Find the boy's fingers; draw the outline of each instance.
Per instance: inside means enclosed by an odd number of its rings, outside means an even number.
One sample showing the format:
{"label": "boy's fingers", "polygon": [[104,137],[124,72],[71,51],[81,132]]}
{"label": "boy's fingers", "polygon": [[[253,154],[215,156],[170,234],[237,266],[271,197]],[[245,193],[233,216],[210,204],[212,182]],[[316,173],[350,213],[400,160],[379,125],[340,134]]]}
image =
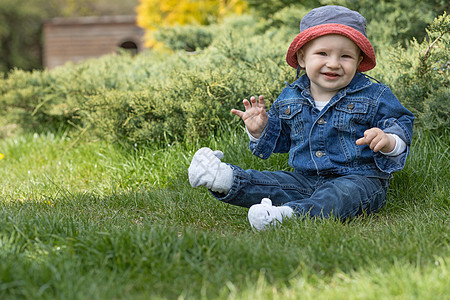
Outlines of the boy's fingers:
{"label": "boy's fingers", "polygon": [[374,132],[370,130],[366,130],[364,133],[364,137],[369,140],[371,140],[376,136],[376,132],[375,134]]}
{"label": "boy's fingers", "polygon": [[378,144],[372,149],[374,151],[372,152],[377,152],[381,150],[383,147]]}
{"label": "boy's fingers", "polygon": [[[251,95],[250,100],[246,99],[243,99],[243,104],[245,108],[245,111],[255,108],[261,109],[265,111],[265,104],[264,97],[261,95],[260,95],[258,100],[260,101],[258,102],[257,103],[256,97],[252,96]],[[244,112],[236,109],[232,109],[231,112],[232,113],[242,118],[244,114]]]}
{"label": "boy's fingers", "polygon": [[373,151],[374,149],[374,152],[377,152],[376,148],[380,141],[380,139],[376,138],[374,138],[371,142],[369,146]]}
{"label": "boy's fingers", "polygon": [[265,102],[264,97],[265,96],[261,95],[259,97],[259,106],[261,107],[265,107]]}
{"label": "boy's fingers", "polygon": [[364,138],[360,138],[356,140],[356,144],[358,145],[362,145],[366,144],[365,138],[363,137]]}
{"label": "boy's fingers", "polygon": [[373,130],[369,129],[364,132],[364,137],[362,137],[357,140],[357,144],[360,145],[368,144],[369,145],[372,143],[377,134]]}
{"label": "boy's fingers", "polygon": [[232,113],[242,118],[242,117],[244,113],[244,112],[241,111],[236,109],[232,109],[231,112]]}
{"label": "boy's fingers", "polygon": [[388,144],[388,140],[387,140],[382,137],[381,136],[378,140],[378,141],[375,147],[373,148],[374,152],[382,151],[380,150],[382,149]]}
{"label": "boy's fingers", "polygon": [[374,153],[375,152],[377,152],[381,150],[384,146],[383,144],[379,143],[373,148]]}

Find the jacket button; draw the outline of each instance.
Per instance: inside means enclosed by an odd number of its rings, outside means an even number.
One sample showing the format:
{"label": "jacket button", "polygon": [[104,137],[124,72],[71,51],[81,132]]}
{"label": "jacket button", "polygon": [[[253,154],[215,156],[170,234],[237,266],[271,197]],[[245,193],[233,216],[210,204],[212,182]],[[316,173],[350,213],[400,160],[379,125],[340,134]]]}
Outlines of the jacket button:
{"label": "jacket button", "polygon": [[316,122],[320,125],[323,125],[325,122],[326,121],[322,118],[321,118]]}
{"label": "jacket button", "polygon": [[325,155],[325,153],[321,151],[316,151],[315,156],[319,158]]}
{"label": "jacket button", "polygon": [[285,114],[288,115],[289,115],[291,111],[289,106],[287,109],[286,107]]}
{"label": "jacket button", "polygon": [[354,103],[351,103],[347,104],[347,109],[352,110],[354,107]]}

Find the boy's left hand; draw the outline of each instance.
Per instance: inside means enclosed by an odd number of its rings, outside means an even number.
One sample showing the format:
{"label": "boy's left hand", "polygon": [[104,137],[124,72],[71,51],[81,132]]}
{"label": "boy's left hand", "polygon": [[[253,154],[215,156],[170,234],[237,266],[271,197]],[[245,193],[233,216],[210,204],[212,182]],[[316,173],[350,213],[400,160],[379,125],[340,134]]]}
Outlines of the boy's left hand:
{"label": "boy's left hand", "polygon": [[356,142],[357,145],[369,145],[370,149],[376,152],[380,151],[384,153],[388,153],[392,151],[395,147],[396,143],[395,139],[391,136],[383,132],[381,129],[375,127],[370,129],[369,129],[364,132],[364,137],[358,139]]}

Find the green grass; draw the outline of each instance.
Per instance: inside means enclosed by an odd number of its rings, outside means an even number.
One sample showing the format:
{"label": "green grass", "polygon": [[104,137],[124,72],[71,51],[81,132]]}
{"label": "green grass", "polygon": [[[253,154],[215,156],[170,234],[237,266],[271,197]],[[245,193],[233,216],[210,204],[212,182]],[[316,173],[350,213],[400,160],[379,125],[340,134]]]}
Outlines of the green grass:
{"label": "green grass", "polygon": [[99,141],[75,141],[64,135],[26,135],[0,140],[0,152],[6,155],[0,162],[1,189],[0,223],[0,298],[5,299],[184,299],[450,299],[449,202],[450,171],[448,134],[438,138],[418,132],[406,168],[394,177],[386,206],[377,214],[358,218],[344,223],[335,221],[290,220],[281,227],[263,232],[252,232],[247,220],[246,209],[218,202],[204,189],[191,189],[187,179],[187,167],[195,150],[205,145],[225,152],[225,161],[237,164],[245,168],[268,169],[288,169],[285,155],[277,155],[266,162],[251,156],[244,133],[229,129],[221,136],[212,137],[207,141],[190,144],[175,144],[156,147],[126,148]]}

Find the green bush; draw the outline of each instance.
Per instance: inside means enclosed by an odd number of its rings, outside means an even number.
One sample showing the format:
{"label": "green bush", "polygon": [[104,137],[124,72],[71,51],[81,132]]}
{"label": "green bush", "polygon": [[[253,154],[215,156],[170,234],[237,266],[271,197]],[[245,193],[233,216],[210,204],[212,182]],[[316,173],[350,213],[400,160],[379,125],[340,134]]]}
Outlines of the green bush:
{"label": "green bush", "polygon": [[[219,130],[222,123],[236,123],[240,121],[230,111],[232,107],[242,108],[242,99],[257,94],[265,94],[269,103],[274,100],[284,84],[283,80],[289,77],[289,73],[295,75],[294,71],[283,63],[284,57],[284,49],[276,46],[268,47],[260,43],[262,38],[253,38],[245,39],[230,32],[219,36],[210,48],[198,55],[188,55],[183,52],[167,55],[154,67],[154,72],[148,72],[148,76],[138,78],[132,90],[106,90],[86,99],[82,109],[86,115],[85,124],[93,128],[97,134],[114,141],[125,141],[132,143],[183,140],[209,136]],[[145,69],[154,61],[147,61],[142,56],[136,64]]]}
{"label": "green bush", "polygon": [[205,48],[210,45],[213,39],[213,33],[210,26],[193,26],[189,25],[183,26],[177,25],[179,26],[166,27],[159,30],[153,35],[156,41],[161,42],[167,47],[173,50],[185,50],[190,52]]}
{"label": "green bush", "polygon": [[349,8],[360,12],[367,20],[367,33],[370,40],[376,49],[388,45],[398,45],[407,46],[410,40],[414,38],[421,40],[426,36],[425,28],[432,23],[433,19],[444,12],[446,7],[448,8],[448,4],[441,0],[418,1],[404,0],[383,0],[379,1],[365,0],[356,1],[350,0],[341,0],[337,2]]}
{"label": "green bush", "polygon": [[384,65],[381,76],[385,82],[389,83],[394,92],[404,105],[414,113],[416,117],[416,125],[423,128],[428,131],[439,133],[450,128],[450,89],[449,82],[450,74],[449,70],[450,60],[450,54],[448,50],[450,47],[450,17],[445,13],[437,19],[427,28],[427,38],[421,43],[414,39],[409,48],[398,47],[395,49],[390,48],[386,52],[391,51],[391,55]]}
{"label": "green bush", "polygon": [[[100,138],[114,142],[131,144],[149,142],[166,142],[196,139],[213,135],[222,129],[222,124],[241,124],[240,119],[230,113],[231,108],[243,108],[242,99],[253,95],[264,94],[269,106],[283,89],[285,81],[292,82],[295,78],[295,71],[285,63],[286,49],[298,30],[293,26],[296,16],[305,13],[305,9],[292,7],[278,12],[269,20],[258,21],[250,16],[234,17],[215,27],[210,45],[194,55],[181,50],[170,54],[151,51],[134,56],[126,54],[105,56],[99,59],[92,59],[76,65],[71,64],[48,71],[27,72],[18,70],[13,71],[4,79],[0,79],[0,129],[15,123],[25,130],[38,131],[51,131],[70,128],[74,134],[94,135]],[[382,46],[377,51],[378,66],[370,74],[390,86],[399,99],[417,116],[417,124],[427,130],[438,132],[448,127],[448,64],[450,60],[447,49],[449,41],[448,16],[443,14],[428,30],[429,38],[422,43],[413,40],[410,46],[397,48]]]}
{"label": "green bush", "polygon": [[2,123],[18,124],[22,129],[29,130],[48,130],[53,131],[62,126],[66,126],[68,122],[77,112],[75,105],[71,103],[73,96],[65,90],[65,86],[60,85],[56,77],[47,72],[36,71],[30,72],[20,70],[16,70],[9,74],[8,78],[4,80],[0,80],[0,112],[3,117]]}

